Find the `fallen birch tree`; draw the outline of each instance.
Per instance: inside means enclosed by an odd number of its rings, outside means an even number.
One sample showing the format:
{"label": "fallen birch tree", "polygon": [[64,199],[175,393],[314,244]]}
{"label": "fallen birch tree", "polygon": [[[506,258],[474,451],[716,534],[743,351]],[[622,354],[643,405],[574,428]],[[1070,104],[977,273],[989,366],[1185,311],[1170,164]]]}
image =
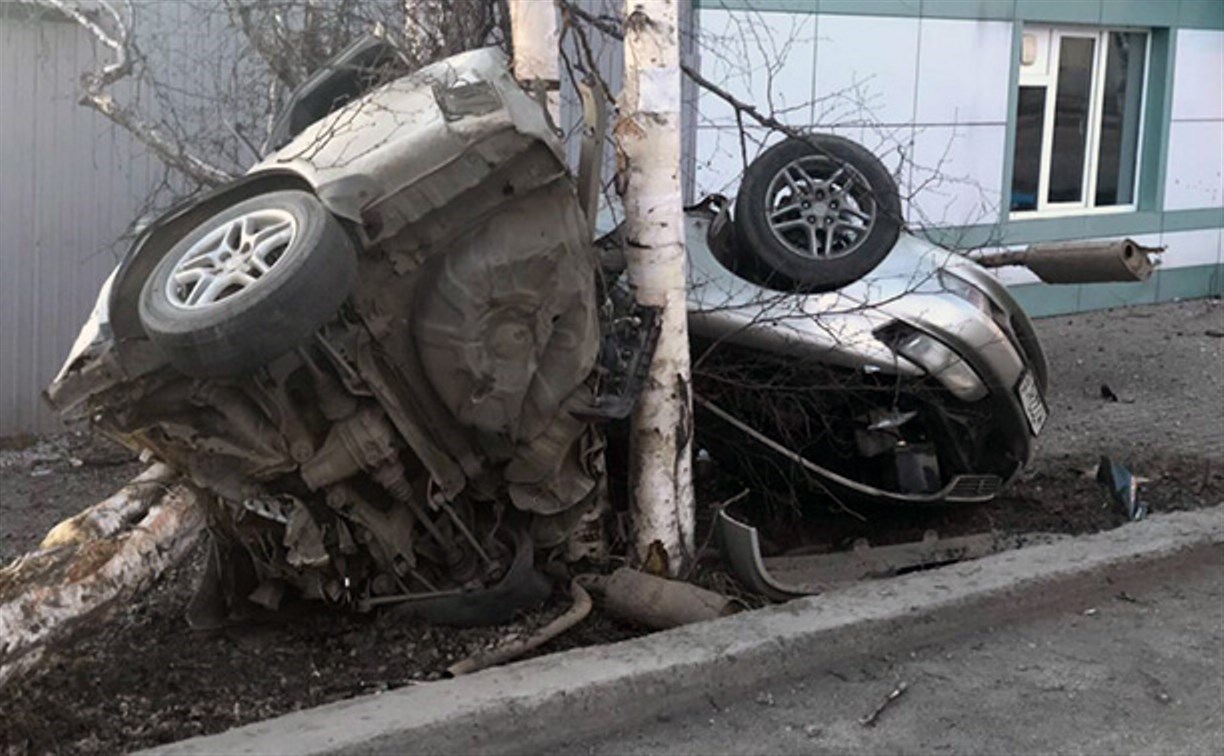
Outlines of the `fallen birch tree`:
{"label": "fallen birch tree", "polygon": [[98,624],[113,610],[144,590],[188,553],[204,530],[205,512],[200,491],[177,481],[177,474],[164,464],[155,464],[112,496],[54,527],[36,550],[0,569],[0,688],[37,666],[49,649],[66,646],[78,630]]}

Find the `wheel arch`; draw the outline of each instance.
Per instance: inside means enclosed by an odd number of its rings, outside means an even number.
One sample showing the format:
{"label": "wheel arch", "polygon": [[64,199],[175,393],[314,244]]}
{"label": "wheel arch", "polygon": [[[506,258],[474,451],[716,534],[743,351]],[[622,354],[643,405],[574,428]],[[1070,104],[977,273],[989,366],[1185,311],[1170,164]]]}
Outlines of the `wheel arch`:
{"label": "wheel arch", "polygon": [[174,206],[139,234],[118,268],[108,304],[110,325],[121,363],[129,375],[142,373],[146,370],[133,362],[145,361],[151,356],[148,350],[137,347],[140,342],[149,343],[140,321],[138,306],[140,292],[145,280],[163,256],[175,243],[218,209],[268,192],[293,189],[315,193],[315,187],[304,177],[294,171],[263,171],[244,176],[199,198],[195,198]]}

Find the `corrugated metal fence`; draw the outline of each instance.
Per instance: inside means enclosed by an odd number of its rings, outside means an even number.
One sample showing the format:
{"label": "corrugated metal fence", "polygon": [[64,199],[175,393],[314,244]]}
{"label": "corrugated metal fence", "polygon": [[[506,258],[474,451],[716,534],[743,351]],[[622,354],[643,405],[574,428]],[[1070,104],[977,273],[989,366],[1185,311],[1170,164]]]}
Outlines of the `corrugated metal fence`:
{"label": "corrugated metal fence", "polygon": [[[54,431],[63,427],[39,396],[61,364],[93,304],[98,288],[126,250],[118,240],[164,175],[158,160],[123,130],[78,103],[81,75],[109,59],[109,53],[75,24],[46,16],[34,17],[22,6],[0,1],[0,436]],[[153,60],[163,84],[170,76],[179,111],[174,118],[203,123],[216,117],[202,97],[228,72],[228,61],[243,48],[226,19],[223,7],[208,0],[133,0],[140,19],[142,53]],[[620,87],[621,46],[595,35],[592,40],[601,71],[615,92]],[[581,120],[576,93],[565,76],[566,124],[576,134]],[[623,5],[619,0],[577,0],[595,14],[614,14]],[[685,56],[693,57],[692,16],[685,7]],[[696,98],[686,83],[686,115],[691,119]],[[692,130],[685,134],[685,153],[692,155]],[[612,154],[608,149],[605,180],[613,173]],[[121,81],[115,94],[122,101],[126,94]],[[569,54],[579,54],[570,34]],[[577,158],[577,140],[573,140],[571,158]]]}
{"label": "corrugated metal fence", "polygon": [[77,104],[80,74],[96,65],[93,40],[74,24],[0,14],[0,435],[56,430],[61,425],[39,396],[63,360],[102,283],[122,253],[116,242],[161,173],[155,162],[140,145],[100,116]]}

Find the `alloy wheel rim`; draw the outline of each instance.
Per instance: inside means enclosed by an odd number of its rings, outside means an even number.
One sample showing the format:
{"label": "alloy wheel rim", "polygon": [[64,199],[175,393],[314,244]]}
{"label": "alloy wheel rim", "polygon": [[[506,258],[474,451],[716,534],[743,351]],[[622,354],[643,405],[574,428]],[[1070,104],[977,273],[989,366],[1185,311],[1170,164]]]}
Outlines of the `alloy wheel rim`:
{"label": "alloy wheel rim", "polygon": [[258,287],[276,266],[282,265],[294,248],[297,224],[292,214],[282,209],[266,208],[244,214],[217,227],[191,246],[181,257],[172,270],[165,288],[165,296],[171,304],[182,309],[194,310],[212,307],[232,301]]}
{"label": "alloy wheel rim", "polygon": [[809,155],[793,161],[781,168],[771,181],[766,194],[766,214],[771,232],[787,251],[806,260],[823,260],[839,258],[853,253],[868,236],[875,224],[878,206],[873,197],[871,187],[861,173],[851,165],[823,155]]}

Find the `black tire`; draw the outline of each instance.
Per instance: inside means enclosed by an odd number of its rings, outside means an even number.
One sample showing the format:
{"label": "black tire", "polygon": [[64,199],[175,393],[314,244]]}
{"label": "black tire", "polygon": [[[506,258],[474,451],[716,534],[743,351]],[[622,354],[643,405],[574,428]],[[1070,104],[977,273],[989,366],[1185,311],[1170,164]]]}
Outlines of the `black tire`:
{"label": "black tire", "polygon": [[[875,268],[891,251],[903,226],[898,188],[882,162],[859,144],[837,136],[816,134],[803,139],[788,139],[768,149],[748,166],[737,196],[735,217],[739,262],[747,266],[757,279],[779,289],[812,292],[831,291],[857,280]],[[813,180],[806,182],[792,171],[795,165]],[[869,222],[857,218],[851,212],[870,218]],[[797,224],[779,231],[775,226]],[[847,175],[854,178],[848,185],[844,184]]]}
{"label": "black tire", "polygon": [[[341,224],[315,196],[305,191],[288,190],[268,193],[243,201],[218,213],[173,245],[154,269],[142,288],[139,304],[140,321],[147,335],[165,354],[174,367],[188,376],[213,377],[235,375],[250,371],[307,342],[321,325],[334,316],[352,289],[357,270],[355,244]],[[189,300],[195,284],[179,285],[170,291],[169,282],[180,262],[192,252],[192,259],[201,259],[197,244],[210,248],[207,239],[242,218],[261,212],[274,218],[292,216],[289,237],[284,246],[268,245],[269,268],[245,287],[217,295],[220,301],[197,304],[172,301],[172,297]]]}

